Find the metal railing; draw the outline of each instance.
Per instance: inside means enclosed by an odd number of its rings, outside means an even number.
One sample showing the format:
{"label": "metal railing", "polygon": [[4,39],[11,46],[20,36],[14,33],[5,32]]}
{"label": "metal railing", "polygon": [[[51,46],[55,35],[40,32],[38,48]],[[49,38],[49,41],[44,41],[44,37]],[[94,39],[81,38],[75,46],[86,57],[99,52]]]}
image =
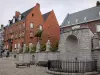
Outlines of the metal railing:
{"label": "metal railing", "polygon": [[65,61],[53,60],[49,60],[48,63],[48,70],[59,72],[73,73],[81,73],[90,72],[97,71],[97,62],[95,61]]}

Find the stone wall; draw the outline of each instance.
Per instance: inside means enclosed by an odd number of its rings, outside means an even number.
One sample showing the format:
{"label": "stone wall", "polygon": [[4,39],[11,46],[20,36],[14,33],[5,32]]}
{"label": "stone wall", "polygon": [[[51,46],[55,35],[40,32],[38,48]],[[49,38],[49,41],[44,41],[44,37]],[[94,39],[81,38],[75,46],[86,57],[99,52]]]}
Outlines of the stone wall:
{"label": "stone wall", "polygon": [[[91,39],[93,36],[93,34],[90,29],[86,28],[81,29],[83,28],[80,29],[72,30],[65,32],[60,35],[60,40],[59,44],[60,58],[62,60],[73,60],[77,59],[78,60],[83,60],[81,61],[86,60],[92,60],[91,55]],[[75,44],[75,47],[69,44],[67,41],[68,36],[71,36],[69,35],[73,35],[78,39],[78,43]]]}
{"label": "stone wall", "polygon": [[35,62],[38,63],[39,61],[43,61],[54,60],[59,60],[59,52],[38,52],[36,53],[35,54]]}

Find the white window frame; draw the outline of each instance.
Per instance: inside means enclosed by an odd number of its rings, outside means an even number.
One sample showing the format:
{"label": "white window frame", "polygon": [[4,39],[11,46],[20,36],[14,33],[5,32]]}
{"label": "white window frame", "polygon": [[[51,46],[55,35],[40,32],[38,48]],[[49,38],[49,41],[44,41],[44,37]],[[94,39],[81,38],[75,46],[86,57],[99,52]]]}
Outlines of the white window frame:
{"label": "white window frame", "polygon": [[17,44],[15,44],[15,48],[17,48]]}
{"label": "white window frame", "polygon": [[21,20],[21,15],[19,15],[18,19]]}
{"label": "white window frame", "polygon": [[41,24],[39,27],[39,30],[43,30],[43,26]]}
{"label": "white window frame", "polygon": [[30,28],[34,28],[34,24],[32,23],[30,23]]}

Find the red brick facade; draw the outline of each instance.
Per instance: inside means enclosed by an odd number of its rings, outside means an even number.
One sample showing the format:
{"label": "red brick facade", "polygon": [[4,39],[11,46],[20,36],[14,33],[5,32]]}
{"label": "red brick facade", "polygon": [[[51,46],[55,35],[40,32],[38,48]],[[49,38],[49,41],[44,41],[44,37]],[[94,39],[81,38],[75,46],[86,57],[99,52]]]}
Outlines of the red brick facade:
{"label": "red brick facade", "polygon": [[[29,45],[29,43],[33,43],[35,46],[37,42],[37,37],[35,37],[35,35],[40,26],[42,26],[43,31],[42,36],[41,44],[44,44],[48,41],[46,40],[50,40],[52,45],[56,44],[56,42],[58,42],[60,38],[60,28],[55,15],[53,11],[53,10],[49,12],[48,17],[46,14],[47,19],[46,17],[46,21],[44,18],[40,10],[40,6],[37,2],[36,6],[33,7],[30,12],[29,12],[24,20],[21,20],[10,25],[5,27],[4,32],[4,45],[6,49],[14,50],[15,48],[15,43],[16,45],[16,49],[19,43],[22,48],[23,44]],[[16,11],[15,16],[15,17],[19,17],[20,13],[21,12]],[[33,28],[30,28],[30,23],[34,24],[33,25]],[[23,16],[25,16],[24,14]]]}

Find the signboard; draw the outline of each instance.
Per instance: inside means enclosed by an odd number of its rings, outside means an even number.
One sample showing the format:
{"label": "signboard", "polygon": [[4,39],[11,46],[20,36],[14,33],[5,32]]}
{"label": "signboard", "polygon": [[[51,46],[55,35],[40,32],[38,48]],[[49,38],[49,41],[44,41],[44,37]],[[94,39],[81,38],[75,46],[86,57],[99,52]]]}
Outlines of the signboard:
{"label": "signboard", "polygon": [[72,29],[72,30],[76,29],[80,29],[80,25],[75,25],[77,26],[73,26]]}

